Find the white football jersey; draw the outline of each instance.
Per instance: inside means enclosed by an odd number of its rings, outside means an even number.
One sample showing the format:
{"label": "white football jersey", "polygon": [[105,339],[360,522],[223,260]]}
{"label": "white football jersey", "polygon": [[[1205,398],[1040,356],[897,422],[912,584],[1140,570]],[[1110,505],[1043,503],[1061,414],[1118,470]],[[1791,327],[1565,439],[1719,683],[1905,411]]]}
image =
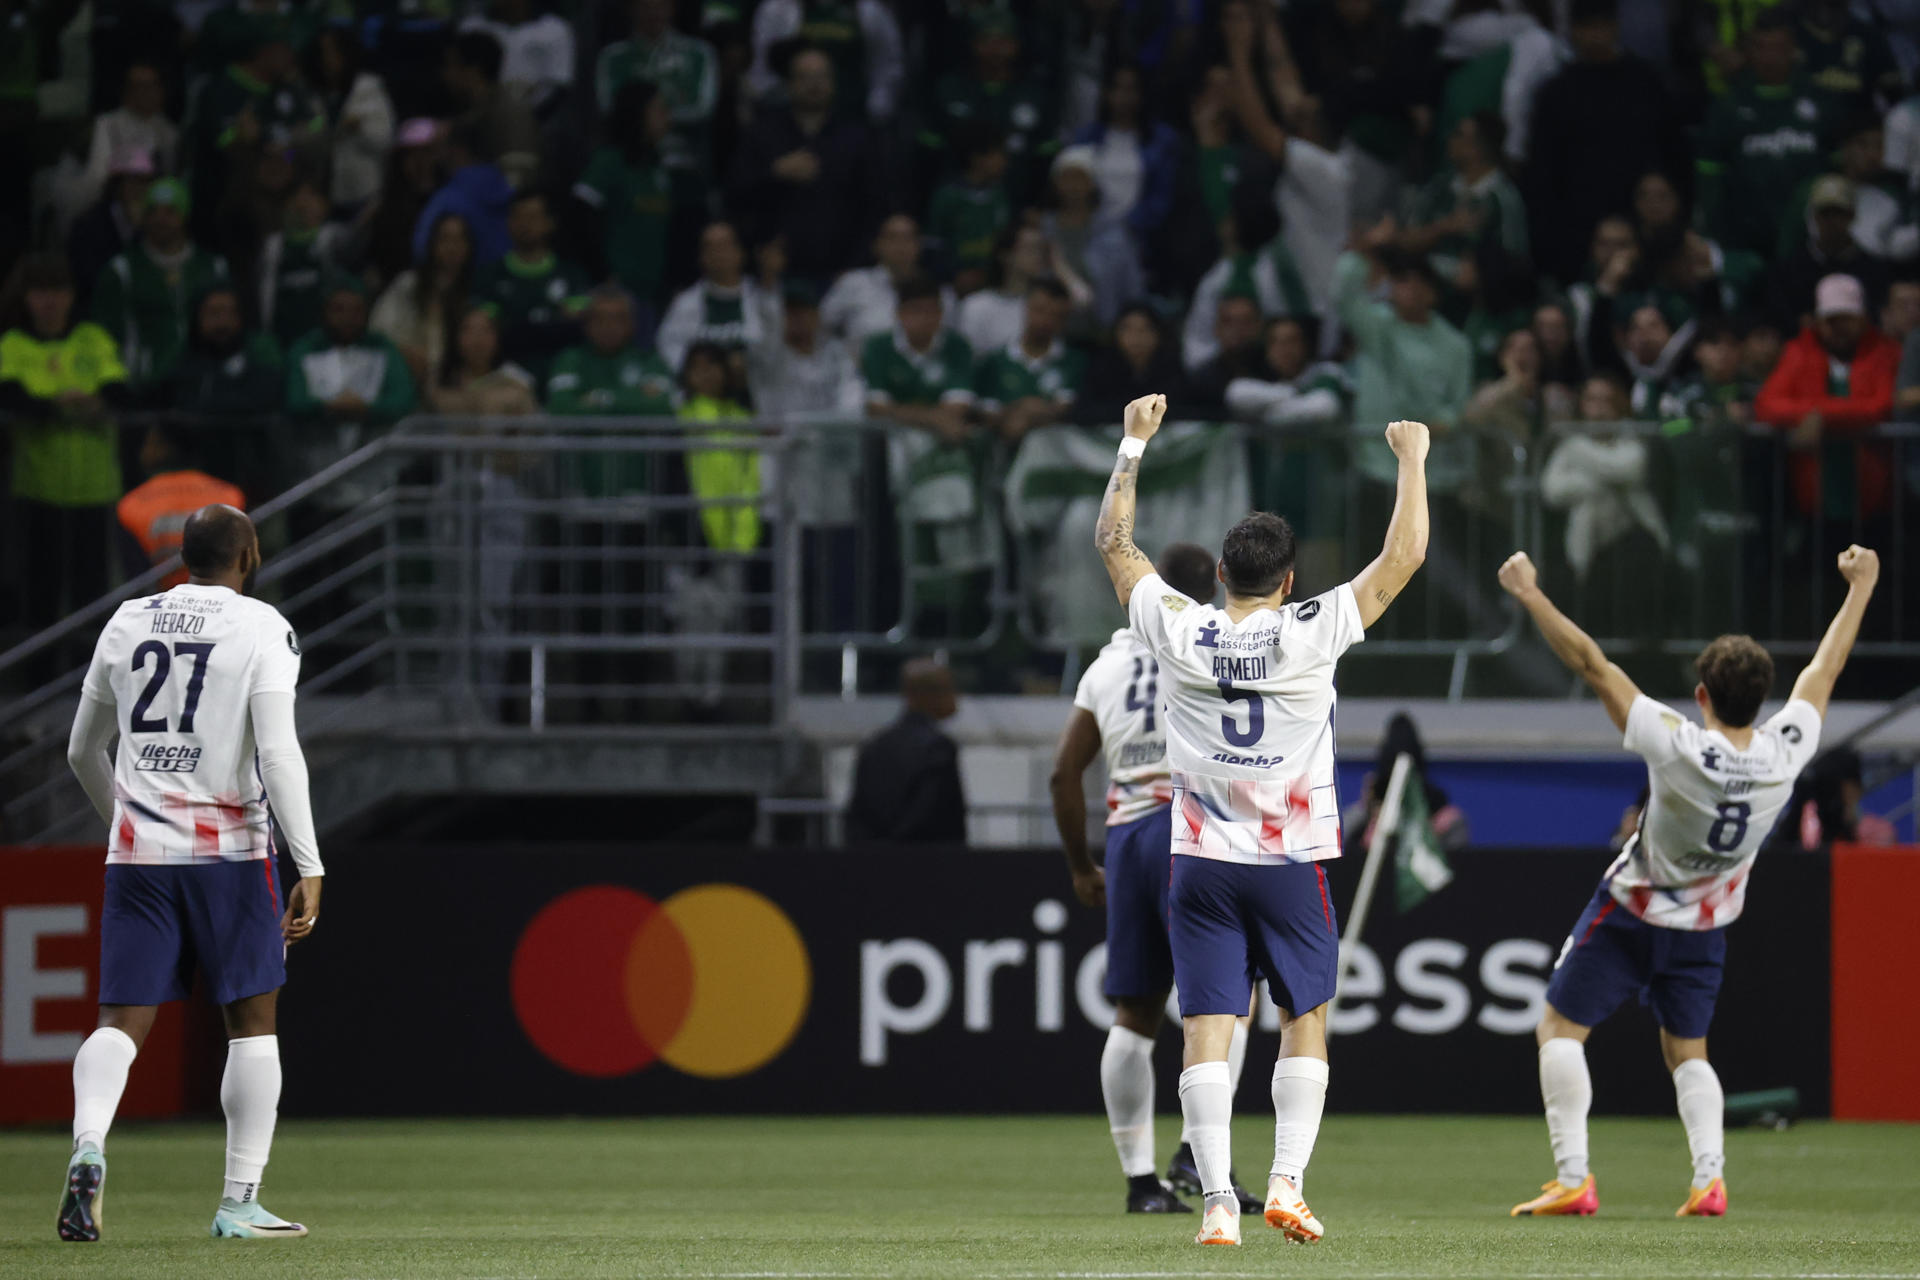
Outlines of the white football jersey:
{"label": "white football jersey", "polygon": [[265,790],[258,771],[249,699],[257,692],[295,692],[301,657],[294,631],[275,607],[222,587],[182,584],[162,594],[123,602],[101,635],[85,678],[84,695],[115,706],[119,729],[109,863],[187,863],[213,859],[236,861],[268,858],[271,850]]}
{"label": "white football jersey", "polygon": [[1642,694],[1631,706],[1623,744],[1647,761],[1651,795],[1636,834],[1607,873],[1613,898],[1647,923],[1680,930],[1706,930],[1724,926],[1740,916],[1754,859],[1790,798],[1796,777],[1817,751],[1822,721],[1813,705],[1797,699],[1757,727],[1747,749],[1737,751],[1726,738]]}
{"label": "white football jersey", "polygon": [[1257,612],[1235,624],[1222,608],[1194,602],[1152,573],[1135,585],[1130,602],[1131,627],[1158,661],[1169,765],[1174,789],[1173,852],[1252,864],[1317,861],[1339,856],[1341,849],[1333,722],[1335,661],[1365,636],[1353,590],[1346,583],[1314,599]]}
{"label": "white football jersey", "polygon": [[1129,629],[1120,629],[1089,666],[1077,686],[1074,705],[1091,713],[1098,724],[1108,777],[1106,798],[1108,826],[1117,826],[1144,818],[1172,801],[1172,785],[1166,758],[1166,741],[1158,695],[1159,664]]}

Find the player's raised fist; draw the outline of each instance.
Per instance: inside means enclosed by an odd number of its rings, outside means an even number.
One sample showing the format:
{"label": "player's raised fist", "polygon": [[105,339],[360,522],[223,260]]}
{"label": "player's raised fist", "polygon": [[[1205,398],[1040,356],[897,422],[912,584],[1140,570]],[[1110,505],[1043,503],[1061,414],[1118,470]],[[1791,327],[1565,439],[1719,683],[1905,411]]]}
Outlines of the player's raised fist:
{"label": "player's raised fist", "polygon": [[1405,461],[1423,461],[1428,454],[1430,435],[1428,427],[1422,423],[1411,421],[1396,421],[1389,424],[1385,433],[1386,439],[1395,456]]}
{"label": "player's raised fist", "polygon": [[1157,432],[1167,407],[1166,397],[1162,393],[1136,398],[1126,406],[1123,418],[1124,433],[1129,437],[1148,441]]}
{"label": "player's raised fist", "polygon": [[1843,578],[1850,584],[1857,584],[1871,587],[1876,583],[1879,571],[1879,560],[1876,552],[1856,544],[1849,547],[1838,556],[1838,568]]}
{"label": "player's raised fist", "polygon": [[1517,597],[1537,588],[1537,569],[1526,552],[1516,552],[1503,563],[1498,572],[1498,579],[1504,590]]}

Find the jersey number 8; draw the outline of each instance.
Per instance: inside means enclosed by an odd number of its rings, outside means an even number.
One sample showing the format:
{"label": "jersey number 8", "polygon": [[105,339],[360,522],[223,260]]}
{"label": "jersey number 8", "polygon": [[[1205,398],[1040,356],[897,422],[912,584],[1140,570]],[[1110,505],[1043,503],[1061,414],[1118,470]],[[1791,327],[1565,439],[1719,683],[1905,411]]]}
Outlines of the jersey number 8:
{"label": "jersey number 8", "polygon": [[1752,805],[1747,802],[1723,802],[1717,806],[1717,818],[1708,831],[1707,843],[1710,849],[1720,853],[1730,852],[1739,847],[1746,837]]}

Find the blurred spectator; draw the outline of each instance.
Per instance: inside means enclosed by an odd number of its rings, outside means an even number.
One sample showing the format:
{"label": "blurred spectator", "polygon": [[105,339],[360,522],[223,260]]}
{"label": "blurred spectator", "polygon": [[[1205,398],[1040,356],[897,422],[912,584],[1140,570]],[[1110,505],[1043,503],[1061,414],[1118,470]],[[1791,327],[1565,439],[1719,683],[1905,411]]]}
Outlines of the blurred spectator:
{"label": "blurred spectator", "polygon": [[1232,192],[1229,215],[1220,222],[1217,234],[1224,254],[1200,280],[1187,311],[1182,343],[1183,357],[1189,369],[1195,371],[1222,353],[1215,334],[1221,300],[1230,294],[1252,298],[1261,315],[1308,318],[1315,313],[1300,267],[1282,233],[1279,213],[1269,195],[1254,184],[1244,182]]}
{"label": "blurred spectator", "polygon": [[1577,410],[1578,386],[1584,376],[1584,354],[1575,342],[1572,322],[1565,307],[1556,302],[1546,302],[1535,309],[1530,327],[1535,337],[1540,361],[1540,375],[1548,422],[1557,422],[1571,418]]}
{"label": "blurred spectator", "polygon": [[261,323],[285,348],[314,329],[320,322],[322,284],[332,273],[344,267],[353,233],[341,223],[327,221],[328,199],[318,182],[312,179],[296,180],[284,207],[284,226],[268,237],[261,251],[253,283]]}
{"label": "blurred spectator", "polygon": [[1564,392],[1564,388],[1542,382],[1540,342],[1531,328],[1511,330],[1502,340],[1497,357],[1502,376],[1477,389],[1462,412],[1462,422],[1485,431],[1496,432],[1523,443],[1531,442],[1547,422],[1563,420],[1572,414],[1568,413],[1551,416],[1545,402],[1548,391]]}
{"label": "blurred spectator", "polygon": [[289,415],[306,423],[301,442],[302,464],[310,475],[346,455],[364,441],[368,428],[386,428],[414,409],[418,392],[406,360],[390,339],[368,328],[368,302],[364,285],[352,276],[336,276],[325,289],[321,327],[295,344],[288,353],[287,408]]}
{"label": "blurred spectator", "polygon": [[[919,278],[922,247],[918,224],[910,215],[897,213],[885,219],[879,227],[872,245],[875,266],[850,269],[833,282],[821,302],[822,319],[829,334],[840,337],[854,350],[873,335],[892,329],[898,309],[898,288],[905,282]],[[941,289],[942,309],[950,312],[953,304],[950,289]]]}
{"label": "blurred spectator", "polygon": [[860,747],[855,767],[853,788],[846,815],[848,843],[927,844],[963,845],[966,841],[966,808],[955,743],[938,726],[957,712],[957,702],[952,675],[945,665],[930,659],[913,659],[906,664],[901,680],[905,706],[899,719]]}
{"label": "blurred spectator", "polygon": [[[1299,71],[1303,90],[1320,104],[1328,136],[1346,139],[1345,155],[1352,169],[1352,212],[1356,220],[1371,222],[1396,205],[1401,168],[1413,136],[1413,108],[1438,96],[1430,57],[1423,54],[1418,37],[1385,6],[1372,0],[1349,0],[1317,10],[1302,35]],[[1263,5],[1265,30],[1276,35],[1281,31],[1275,11]]]}
{"label": "blurred spectator", "polygon": [[1006,9],[977,7],[971,14],[972,70],[945,74],[935,83],[920,139],[947,173],[955,170],[958,161],[948,150],[950,140],[964,136],[970,128],[994,131],[1005,139],[1008,162],[1006,184],[1013,207],[1023,208],[1032,202],[1056,146],[1053,119],[1056,103],[1048,87],[1020,74],[1021,37],[1017,17]]}
{"label": "blurred spectator", "polygon": [[1196,400],[1196,412],[1209,413],[1224,411],[1226,389],[1233,379],[1251,370],[1257,361],[1262,315],[1257,301],[1250,293],[1232,292],[1221,296],[1215,305],[1211,349],[1216,353],[1201,364],[1188,366],[1191,393]]}
{"label": "blurred spectator", "polygon": [[862,346],[860,357],[867,415],[926,430],[948,444],[960,443],[970,434],[968,414],[975,398],[972,388],[973,353],[962,338],[942,326],[944,311],[938,287],[922,276],[903,283],[898,289],[897,320],[891,331],[870,336]]}
{"label": "blurred spectator", "polygon": [[[1594,226],[1585,270],[1565,290],[1572,314],[1575,345],[1579,360],[1584,361],[1591,346],[1593,300],[1598,282],[1611,270],[1615,272],[1615,288],[1625,281],[1638,264],[1638,249],[1635,225],[1626,215],[1618,214],[1601,218]],[[1616,265],[1622,254],[1628,255],[1627,260]]]}
{"label": "blurred spectator", "polygon": [[148,190],[156,174],[152,153],[138,149],[119,154],[110,163],[110,179],[101,197],[72,224],[67,241],[67,256],[75,279],[81,287],[80,300],[84,305],[106,264],[130,247],[138,234]]}
{"label": "blurred spectator", "polygon": [[484,31],[498,40],[504,53],[499,78],[504,84],[522,95],[542,115],[556,107],[567,89],[574,83],[576,70],[575,38],[572,24],[559,14],[544,11],[538,0],[492,0],[485,13],[469,16],[460,24],[460,31]]}
{"label": "blurred spectator", "polygon": [[1702,127],[1697,164],[1700,219],[1707,232],[1729,248],[1767,254],[1772,251],[1788,197],[1804,181],[1820,172],[1837,123],[1832,104],[1798,75],[1792,19],[1783,7],[1760,13],[1747,39],[1748,73],[1735,81],[1727,96],[1715,103]]}
{"label": "blurred spectator", "polygon": [[1768,320],[1762,318],[1754,320],[1747,325],[1741,339],[1740,376],[1756,385],[1763,383],[1777,365],[1784,346],[1781,331]]}
{"label": "blurred spectator", "polygon": [[[1667,526],[1650,487],[1648,450],[1642,438],[1608,429],[1627,417],[1625,389],[1613,373],[1596,373],[1582,388],[1580,405],[1581,420],[1595,429],[1565,437],[1553,451],[1541,475],[1541,498],[1549,508],[1566,512],[1564,554],[1579,581],[1586,583],[1603,557],[1615,568],[1639,563],[1642,584],[1654,580],[1647,567],[1663,560],[1670,543]],[[1646,559],[1649,542],[1659,553],[1655,560]]]}
{"label": "blurred spectator", "polygon": [[1297,317],[1277,317],[1267,320],[1260,364],[1244,375],[1232,379],[1225,388],[1225,405],[1234,418],[1271,427],[1307,428],[1343,422],[1354,393],[1346,371],[1334,363],[1314,363],[1314,337],[1307,322]]}
{"label": "blurred spectator", "polygon": [[1401,249],[1428,254],[1435,271],[1443,280],[1454,281],[1463,261],[1470,261],[1476,245],[1488,244],[1514,257],[1525,259],[1529,247],[1525,209],[1518,190],[1500,167],[1505,128],[1497,115],[1489,112],[1463,117],[1446,141],[1448,169],[1437,174],[1412,199],[1399,241]]}
{"label": "blurred spectator", "polygon": [[[547,385],[547,408],[552,414],[671,417],[675,408],[675,377],[660,355],[634,347],[634,318],[630,298],[616,285],[600,285],[590,293],[581,324],[585,342],[556,356]],[[616,455],[644,469],[645,454]]]}
{"label": "blurred spectator", "polygon": [[1597,218],[1628,206],[1634,182],[1647,171],[1677,172],[1687,159],[1685,132],[1674,127],[1675,108],[1656,69],[1621,51],[1615,0],[1574,0],[1570,31],[1575,60],[1539,89],[1530,128],[1527,198],[1536,262],[1544,272],[1564,281],[1579,278],[1581,255]]}
{"label": "blurred spectator", "polygon": [[1837,842],[1885,846],[1897,843],[1894,825],[1882,816],[1861,812],[1864,795],[1862,758],[1852,747],[1841,746],[1821,753],[1802,774],[1770,844],[1775,848],[1796,848],[1805,852],[1823,852]]}
{"label": "blurred spectator", "polygon": [[237,31],[234,60],[223,71],[211,74],[202,82],[188,112],[185,136],[194,207],[200,212],[195,231],[205,237],[216,233],[215,218],[229,189],[235,155],[245,158],[262,149],[299,148],[315,160],[326,151],[328,120],[320,105],[298,81],[293,46],[283,22],[248,15]]}
{"label": "blurred spectator", "polygon": [[473,235],[467,221],[456,213],[443,213],[435,219],[416,266],[397,277],[381,294],[373,308],[370,327],[392,341],[404,357],[417,385],[430,386],[433,370],[440,366],[459,320],[472,297],[476,267]]}
{"label": "blurred spectator", "polygon": [[329,127],[330,175],[328,193],[334,211],[344,217],[356,214],[379,196],[396,130],[395,109],[382,79],[362,66],[362,48],[350,29],[329,25],[317,32],[308,57],[307,80],[321,100]]}
{"label": "blurred spectator", "polygon": [[1637,261],[1637,251],[1621,251],[1596,283],[1592,292],[1588,338],[1588,365],[1594,372],[1609,371],[1617,374],[1628,388],[1629,410],[1634,417],[1650,418],[1658,414],[1661,398],[1693,338],[1694,324],[1691,320],[1678,324],[1662,308],[1660,295],[1624,290]]}
{"label": "blurred spectator", "polygon": [[1007,159],[1004,138],[986,131],[974,131],[953,143],[963,166],[959,174],[936,189],[928,210],[928,232],[945,256],[956,290],[967,297],[980,289],[996,265],[997,247],[1013,222],[1004,182]]}
{"label": "blurred spectator", "polygon": [[448,132],[445,151],[450,172],[445,184],[428,201],[415,225],[413,244],[415,262],[426,257],[429,235],[447,216],[457,216],[467,225],[476,262],[485,266],[497,262],[510,245],[505,222],[514,190],[501,169],[494,162],[481,131],[470,120],[458,122]]}
{"label": "blurred spectator", "polygon": [[376,287],[394,279],[411,265],[415,258],[414,237],[428,203],[440,188],[442,177],[442,147],[437,125],[431,120],[420,118],[405,121],[397,132],[386,175],[369,222],[367,255]]}
{"label": "blurred spectator", "polygon": [[491,307],[474,304],[461,316],[454,342],[450,344],[427,389],[426,402],[435,413],[455,415],[505,416],[533,414],[539,411],[533,374],[504,358],[500,331]]}
{"label": "blurred spectator", "polygon": [[[1316,313],[1327,315],[1334,289],[1333,267],[1355,220],[1354,165],[1370,166],[1369,174],[1377,179],[1385,170],[1365,157],[1359,144],[1334,153],[1303,133],[1318,122],[1310,101],[1303,98],[1294,130],[1282,126],[1268,113],[1252,60],[1253,31],[1250,4],[1237,4],[1222,10],[1236,116],[1251,145],[1280,171],[1274,194],[1286,239]],[[1354,12],[1358,25],[1372,25],[1373,4],[1355,4]],[[1241,235],[1240,249],[1252,249],[1265,242]],[[1270,44],[1278,35],[1277,19],[1265,21]],[[1379,86],[1390,97],[1401,90],[1394,86]],[[1230,23],[1240,23],[1240,30],[1228,30]]]}
{"label": "blurred spectator", "polygon": [[1125,404],[1147,394],[1164,394],[1184,417],[1190,412],[1185,372],[1176,349],[1150,304],[1132,303],[1123,309],[1116,325],[1113,344],[1094,349],[1079,393],[1071,409],[1071,421],[1084,426],[1106,426],[1121,422]]}
{"label": "blurred spectator", "polygon": [[[1732,325],[1722,320],[1710,320],[1700,323],[1692,350],[1695,371],[1674,381],[1660,400],[1659,416],[1670,424],[1678,423],[1695,428],[1718,428],[1743,425],[1751,421],[1758,385],[1740,374],[1740,342]],[[1664,433],[1671,437],[1679,433],[1670,425]]]}
{"label": "blurred spectator", "polygon": [[876,141],[860,119],[835,115],[834,64],[825,53],[811,48],[795,51],[789,63],[786,107],[761,109],[740,140],[730,184],[729,205],[749,228],[749,239],[756,244],[783,236],[789,273],[822,285],[850,266],[869,239],[878,211],[886,206],[886,194],[877,184],[883,160]]}
{"label": "blurred spectator", "polygon": [[1103,208],[1122,217],[1138,243],[1143,244],[1163,225],[1172,209],[1182,143],[1170,125],[1149,117],[1140,70],[1130,65],[1117,64],[1107,73],[1098,120],[1074,132],[1071,143],[1093,148],[1094,170]]}
{"label": "blurred spectator", "polygon": [[[765,334],[748,352],[749,385],[757,413],[764,417],[816,414],[838,415],[851,422],[862,417],[863,401],[858,369],[844,344],[826,333],[818,292],[805,282],[788,282],[784,288],[781,324],[777,331]],[[837,454],[849,473],[858,466],[857,448]],[[858,442],[851,433],[828,432],[820,440]],[[854,509],[849,505],[837,508],[839,515],[850,518]]]}
{"label": "blurred spectator", "polygon": [[[708,547],[743,556],[760,543],[762,527],[757,503],[761,495],[760,455],[758,449],[711,447],[751,437],[737,429],[690,431],[685,461],[689,484],[695,498],[707,504],[699,509],[701,531]],[[749,421],[752,415],[739,403],[727,349],[703,339],[692,344],[685,355],[680,380],[682,396],[676,415],[684,422],[713,424]]]}
{"label": "blurred spectator", "polygon": [[1836,101],[1858,110],[1884,110],[1902,97],[1903,78],[1886,39],[1877,26],[1861,20],[1851,12],[1847,0],[1804,0],[1799,4],[1798,43],[1802,70],[1812,87]]}
{"label": "blurred spectator", "polygon": [[1109,330],[1122,305],[1145,295],[1145,279],[1133,241],[1119,215],[1100,207],[1093,149],[1087,145],[1064,148],[1052,162],[1052,205],[1040,223],[1052,250],[1053,262],[1069,289],[1089,298],[1090,327]]}
{"label": "blurred spectator", "polygon": [[1769,316],[1782,331],[1796,332],[1813,313],[1815,286],[1831,274],[1846,274],[1860,282],[1870,303],[1885,297],[1888,265],[1861,248],[1852,234],[1856,206],[1854,185],[1845,178],[1830,174],[1814,182],[1808,200],[1805,237],[1792,254],[1777,261],[1770,278]]}
{"label": "blurred spectator", "polygon": [[[1836,153],[1839,174],[1853,184],[1854,212],[1851,234],[1860,247],[1876,257],[1906,262],[1920,255],[1920,220],[1905,184],[1887,170],[1885,163],[1885,133],[1878,115],[1855,116],[1844,129]],[[1806,237],[1807,209],[1814,181],[1810,179],[1796,192],[1780,222],[1777,257],[1788,257]]]}
{"label": "blurred spectator", "polygon": [[1085,371],[1085,356],[1062,340],[1071,305],[1067,290],[1058,281],[1043,277],[1030,283],[1025,305],[1025,323],[1021,337],[1013,344],[979,354],[975,377],[976,405],[987,425],[1009,441],[1016,442],[1030,430],[1062,421],[1080,389]]}
{"label": "blurred spectator", "polygon": [[[1884,447],[1862,442],[1848,448],[1845,438],[1889,419],[1901,350],[1870,324],[1864,288],[1854,277],[1835,274],[1818,282],[1814,320],[1783,350],[1778,364],[1763,386],[1753,408],[1757,420],[1787,432],[1790,456],[1789,493],[1799,514],[1819,514],[1832,522],[1885,512],[1891,499],[1891,474]],[[1842,439],[1822,448],[1827,432],[1838,433]]]}
{"label": "blurred spectator", "polygon": [[199,56],[206,69],[215,72],[229,63],[244,59],[264,28],[287,41],[291,50],[298,52],[306,49],[315,35],[319,15],[312,7],[286,3],[282,0],[226,0],[206,7],[198,34]]}
{"label": "blurred spectator", "polygon": [[735,353],[763,341],[767,316],[778,312],[778,298],[765,299],[760,283],[747,276],[745,252],[736,226],[723,220],[708,225],[700,239],[701,279],[676,296],[661,321],[655,345],[670,369],[678,369],[692,343],[702,341],[713,342]]}
{"label": "blurred spectator", "polygon": [[462,111],[454,125],[455,136],[464,127],[471,130],[473,158],[493,160],[511,185],[518,187],[530,185],[537,179],[540,160],[540,132],[531,106],[519,94],[500,83],[504,54],[500,40],[484,30],[465,30],[455,37],[447,49],[443,74],[445,84]]}
{"label": "blurred spectator", "polygon": [[[1395,473],[1393,457],[1370,424],[1410,417],[1427,423],[1436,436],[1428,463],[1431,488],[1444,492],[1465,480],[1471,459],[1450,440],[1471,391],[1472,349],[1466,338],[1435,311],[1439,286],[1425,258],[1402,254],[1383,267],[1359,252],[1344,253],[1336,266],[1336,305],[1339,318],[1352,338],[1354,353],[1351,365],[1356,391],[1353,421],[1366,433],[1355,455],[1360,470],[1379,483],[1392,484]],[[1374,301],[1368,293],[1376,271],[1389,279],[1388,301]]]}
{"label": "blurred spectator", "polygon": [[84,207],[97,201],[104,193],[128,156],[145,155],[149,159],[148,173],[177,173],[181,150],[179,129],[166,115],[166,83],[161,66],[144,55],[127,65],[120,107],[94,119],[85,172],[86,184],[79,204]]}
{"label": "blurred spectator", "polygon": [[1397,713],[1388,721],[1373,767],[1361,783],[1362,798],[1342,815],[1342,827],[1346,832],[1345,853],[1362,857],[1370,846],[1396,762],[1402,754],[1411,757],[1411,768],[1404,785],[1423,788],[1426,810],[1437,845],[1446,852],[1458,852],[1468,847],[1472,833],[1465,814],[1451,803],[1448,793],[1432,781],[1423,742],[1413,721],[1406,713]]}
{"label": "blurred spectator", "polygon": [[902,32],[888,7],[879,0],[762,0],[754,12],[751,37],[753,61],[746,81],[755,100],[769,99],[781,88],[776,53],[783,43],[797,38],[822,49],[832,60],[843,112],[863,115],[876,125],[891,119],[897,107],[905,77]]}
{"label": "blurred spectator", "polygon": [[597,99],[602,113],[611,111],[620,88],[637,79],[657,85],[666,100],[672,129],[661,143],[661,160],[676,177],[676,198],[694,201],[704,198],[711,172],[710,128],[719,91],[719,70],[716,52],[709,42],[672,29],[672,0],[631,0],[631,37],[608,46],[597,59],[595,78]]}
{"label": "blurred spectator", "polygon": [[52,623],[101,594],[109,582],[108,534],[111,508],[123,490],[117,433],[111,411],[127,403],[126,373],[111,336],[98,325],[76,321],[74,291],[68,266],[56,253],[32,253],[15,265],[0,305],[0,409],[10,421],[10,483],[19,545],[33,553],[16,557],[22,598],[20,616],[35,629]]}
{"label": "blurred spectator", "polygon": [[[177,433],[159,424],[148,427],[138,459],[146,479],[120,498],[115,506],[123,572],[134,578],[178,554],[186,519],[203,506],[218,503],[245,510],[248,504],[241,488],[198,469]],[[189,575],[183,566],[162,578],[160,588],[164,590],[186,582]]]}
{"label": "blurred spectator", "polygon": [[188,237],[190,203],[186,185],[172,178],[150,185],[142,214],[140,238],[108,263],[96,283],[90,306],[92,319],[117,339],[130,382],[137,388],[162,382],[170,375],[185,343],[189,300],[229,274],[224,259],[199,248]]}
{"label": "blurred spectator", "polygon": [[542,191],[530,189],[516,193],[510,206],[507,225],[511,248],[497,264],[479,269],[473,296],[495,309],[503,353],[538,375],[544,373],[553,356],[579,339],[578,317],[584,308],[590,283],[582,270],[553,251],[555,226]]}
{"label": "blurred spectator", "polygon": [[195,298],[186,347],[162,402],[192,422],[175,432],[175,442],[203,468],[262,497],[277,492],[293,480],[281,455],[282,433],[275,421],[285,399],[287,380],[281,346],[267,334],[247,329],[240,292],[224,281],[207,288]]}
{"label": "blurred spectator", "polygon": [[1894,278],[1889,284],[1880,315],[1880,330],[1896,344],[1904,344],[1908,336],[1920,326],[1920,278],[1909,275]]}
{"label": "blurred spectator", "polygon": [[1234,82],[1231,70],[1221,64],[1203,72],[1189,104],[1190,141],[1183,141],[1172,212],[1146,253],[1156,286],[1182,297],[1190,297],[1205,271],[1223,254],[1219,228],[1232,215],[1235,196],[1244,186],[1261,186],[1270,200],[1273,184],[1266,159],[1248,145],[1234,112]]}
{"label": "blurred spectator", "polygon": [[593,223],[585,239],[597,248],[597,262],[634,295],[643,310],[643,332],[651,333],[664,297],[666,251],[674,212],[674,188],[659,151],[672,125],[666,99],[652,82],[637,79],[622,86],[616,94],[608,124],[611,142],[596,149],[572,191],[575,197],[591,211]]}
{"label": "blurred spectator", "polygon": [[974,351],[992,350],[1017,340],[1024,327],[1025,299],[1028,286],[1036,279],[1049,273],[1050,244],[1039,227],[1023,223],[1007,227],[996,240],[988,287],[967,294],[958,305],[954,326]]}

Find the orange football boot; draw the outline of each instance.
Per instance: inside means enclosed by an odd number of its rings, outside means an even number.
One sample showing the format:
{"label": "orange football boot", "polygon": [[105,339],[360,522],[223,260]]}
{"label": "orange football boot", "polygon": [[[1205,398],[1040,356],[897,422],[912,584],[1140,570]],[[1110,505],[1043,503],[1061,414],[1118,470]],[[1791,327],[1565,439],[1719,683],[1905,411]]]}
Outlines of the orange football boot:
{"label": "orange football boot", "polygon": [[1541,1194],[1534,1199],[1514,1206],[1509,1216],[1593,1216],[1598,1208],[1597,1190],[1594,1176],[1590,1174],[1577,1186],[1569,1188],[1556,1180],[1544,1184]]}

